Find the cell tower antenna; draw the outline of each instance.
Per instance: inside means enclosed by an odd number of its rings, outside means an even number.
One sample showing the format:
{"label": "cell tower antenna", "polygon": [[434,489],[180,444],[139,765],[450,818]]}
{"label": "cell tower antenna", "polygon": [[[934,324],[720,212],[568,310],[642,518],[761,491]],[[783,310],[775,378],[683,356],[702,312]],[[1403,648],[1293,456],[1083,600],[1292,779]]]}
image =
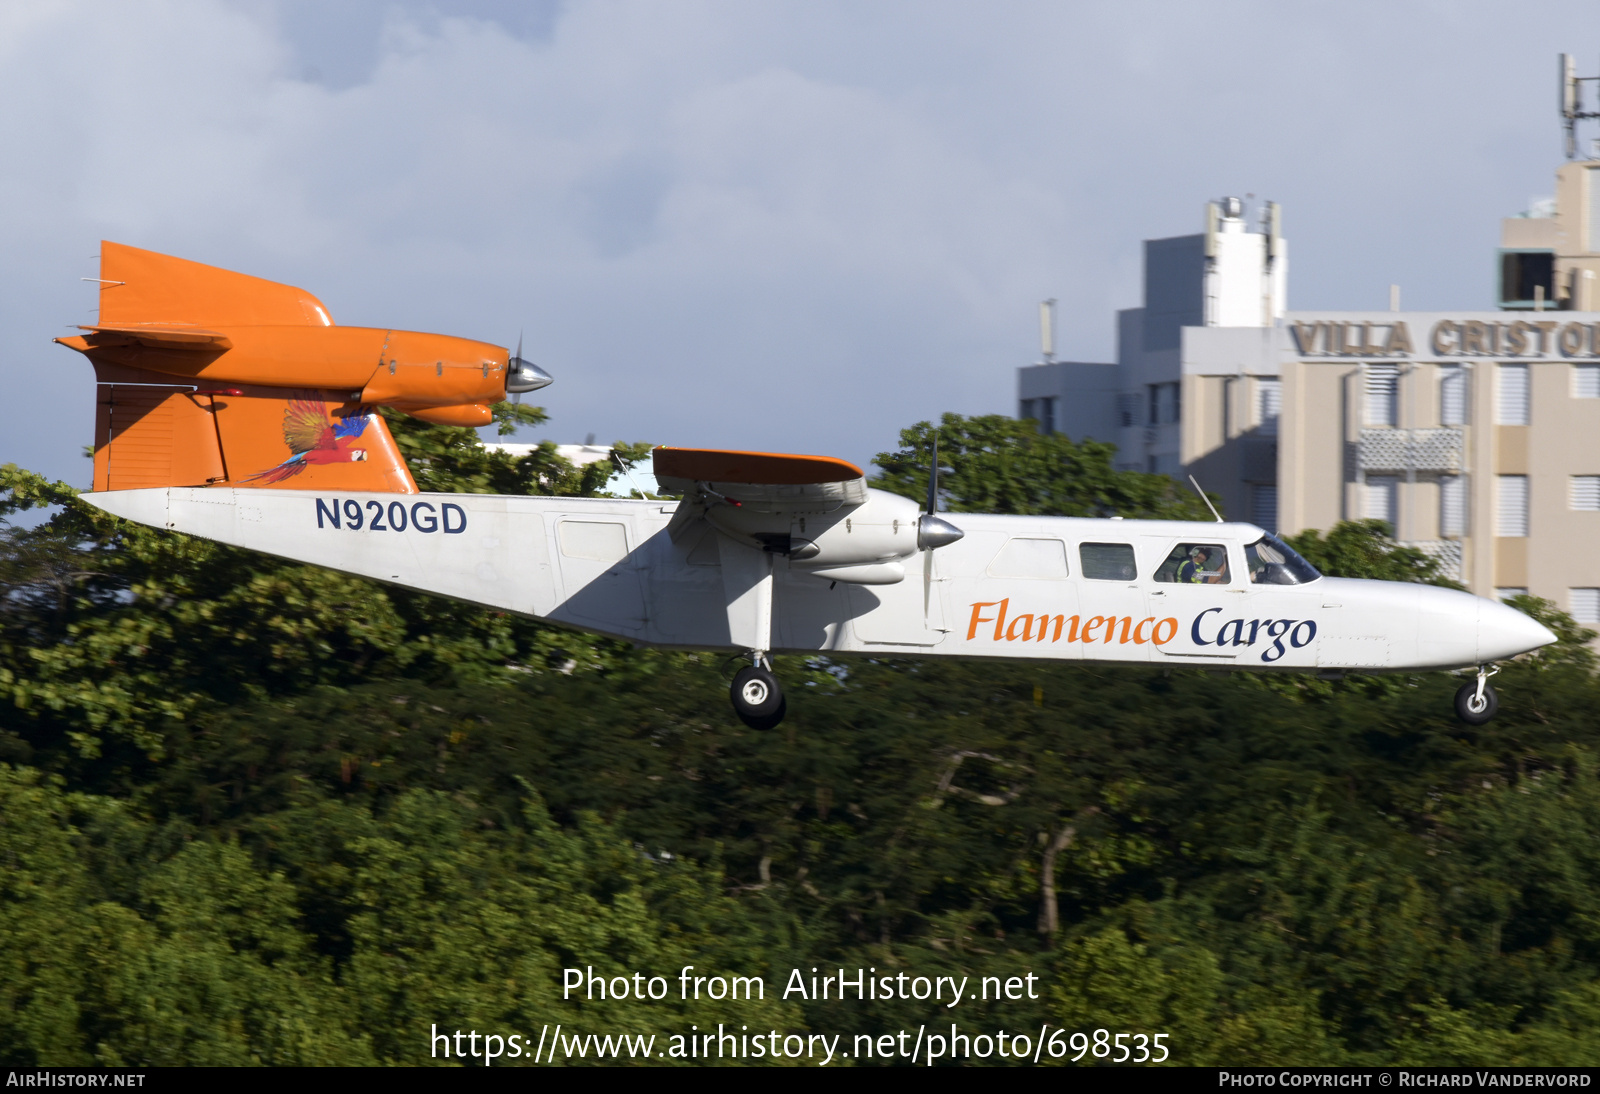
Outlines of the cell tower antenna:
{"label": "cell tower antenna", "polygon": [[1050,364],[1054,362],[1055,352],[1055,308],[1057,301],[1054,297],[1040,302],[1040,328],[1043,363]]}
{"label": "cell tower antenna", "polygon": [[1600,119],[1600,111],[1584,111],[1582,107],[1582,85],[1586,83],[1600,83],[1600,77],[1579,78],[1576,74],[1575,62],[1572,55],[1563,53],[1559,57],[1559,109],[1562,119],[1565,137],[1565,153],[1568,160],[1577,158],[1577,123],[1581,120]]}

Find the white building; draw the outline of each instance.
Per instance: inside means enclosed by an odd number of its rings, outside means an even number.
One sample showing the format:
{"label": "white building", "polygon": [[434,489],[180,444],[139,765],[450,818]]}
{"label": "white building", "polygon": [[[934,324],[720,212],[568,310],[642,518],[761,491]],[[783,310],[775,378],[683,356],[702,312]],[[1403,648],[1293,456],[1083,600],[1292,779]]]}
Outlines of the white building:
{"label": "white building", "polygon": [[1119,467],[1196,477],[1206,490],[1221,495],[1226,513],[1287,534],[1369,516],[1389,521],[1399,539],[1430,552],[1473,591],[1485,595],[1527,591],[1552,600],[1586,623],[1600,623],[1600,312],[1595,280],[1600,267],[1600,164],[1599,160],[1566,163],[1557,173],[1556,197],[1503,222],[1498,309],[1427,312],[1339,312],[1286,310],[1287,251],[1276,206],[1266,204],[1253,228],[1236,198],[1208,204],[1203,234],[1145,242],[1144,305],[1118,313],[1116,364],[1050,363],[1019,369],[1019,412],[1069,434],[1116,442]]}
{"label": "white building", "polygon": [[[1114,364],[1050,362],[1019,370],[1019,414],[1039,421],[1041,429],[1114,442],[1119,446],[1119,467],[1181,476],[1186,469],[1183,438],[1185,361],[1201,348],[1230,357],[1259,357],[1286,310],[1287,244],[1280,231],[1281,214],[1275,202],[1261,207],[1259,231],[1246,224],[1244,203],[1235,197],[1206,204],[1206,231],[1200,234],[1144,242],[1143,305],[1117,314],[1117,360]],[[1276,481],[1274,470],[1254,476],[1266,485]],[[1268,375],[1277,376],[1276,362],[1267,361]]]}

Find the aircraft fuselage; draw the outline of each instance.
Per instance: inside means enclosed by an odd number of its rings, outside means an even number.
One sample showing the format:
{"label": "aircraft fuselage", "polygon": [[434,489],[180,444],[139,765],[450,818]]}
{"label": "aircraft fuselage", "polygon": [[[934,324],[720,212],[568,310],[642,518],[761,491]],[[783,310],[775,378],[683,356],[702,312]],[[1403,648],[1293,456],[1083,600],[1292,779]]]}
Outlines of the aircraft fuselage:
{"label": "aircraft fuselage", "polygon": [[[960,514],[962,541],[898,556],[904,579],[888,584],[841,580],[780,554],[771,565],[770,642],[765,648],[780,652],[1038,658],[1267,670],[1385,671],[1474,667],[1552,642],[1548,629],[1510,607],[1466,593],[1427,585],[1320,577],[1303,584],[1255,583],[1246,549],[1264,533],[1250,524]],[[731,557],[714,527],[702,520],[669,533],[676,502],[542,497],[175,487],[92,493],[83,498],[120,517],[648,645],[741,651],[750,648],[722,570]],[[1202,567],[1184,570],[1174,559],[1202,558]]]}

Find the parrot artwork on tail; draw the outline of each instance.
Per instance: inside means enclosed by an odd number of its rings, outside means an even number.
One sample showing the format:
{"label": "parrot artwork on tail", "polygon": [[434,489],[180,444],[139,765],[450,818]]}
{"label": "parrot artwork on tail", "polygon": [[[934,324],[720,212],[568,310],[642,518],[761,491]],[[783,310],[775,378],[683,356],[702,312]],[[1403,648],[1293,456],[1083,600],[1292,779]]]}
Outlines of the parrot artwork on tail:
{"label": "parrot artwork on tail", "polygon": [[284,439],[292,454],[290,458],[271,468],[248,477],[247,481],[258,481],[268,484],[280,483],[298,474],[310,465],[364,461],[367,457],[366,449],[352,446],[368,425],[369,413],[359,412],[337,420],[330,418],[321,402],[304,399],[293,399],[285,410],[283,426]]}

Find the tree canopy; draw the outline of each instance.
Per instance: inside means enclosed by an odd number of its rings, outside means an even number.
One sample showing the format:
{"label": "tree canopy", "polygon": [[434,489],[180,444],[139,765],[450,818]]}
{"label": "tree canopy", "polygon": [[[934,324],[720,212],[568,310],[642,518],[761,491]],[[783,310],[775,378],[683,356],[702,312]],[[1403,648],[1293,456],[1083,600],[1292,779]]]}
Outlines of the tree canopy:
{"label": "tree canopy", "polygon": [[1114,469],[1115,445],[1088,439],[1076,442],[1061,433],[1041,434],[1034,422],[995,415],[968,417],[945,413],[937,426],[924,421],[900,432],[900,449],[878,454],[874,461],[883,473],[871,481],[873,486],[924,501],[935,433],[941,463],[950,470],[940,478],[941,498],[949,511],[1068,516],[1120,516],[1165,519],[1211,519],[1201,500],[1168,476]]}
{"label": "tree canopy", "polygon": [[[1039,999],[962,1004],[962,1026],[1167,1032],[1174,1064],[1589,1063],[1600,1049],[1600,761],[1599,692],[1588,632],[1544,602],[1516,601],[1557,629],[1560,643],[1505,667],[1498,720],[1474,729],[1451,720],[1447,674],[1336,681],[1030,661],[780,658],[791,714],[778,731],[753,732],[730,715],[720,657],[620,645],[116,520],[75,501],[72,489],[10,466],[0,471],[0,517],[46,505],[50,519],[0,538],[0,1059],[9,1064],[430,1063],[430,1025],[525,1033],[557,1020],[576,1033],[663,1033],[749,1024],[851,1037],[951,1021],[933,1000],[559,1001],[560,970],[716,968],[777,981],[792,968],[866,968],[931,976],[1039,976]],[[1039,435],[1023,422],[945,415],[938,428],[953,510],[1204,517],[1199,500],[1169,479],[1115,470],[1108,447]],[[398,423],[395,431],[425,489],[595,492],[605,482],[542,447],[521,460],[480,450],[468,432]],[[1327,573],[1440,582],[1438,568],[1369,522],[1300,535],[1294,545]],[[921,496],[935,427],[923,422],[880,458],[881,486]]]}

